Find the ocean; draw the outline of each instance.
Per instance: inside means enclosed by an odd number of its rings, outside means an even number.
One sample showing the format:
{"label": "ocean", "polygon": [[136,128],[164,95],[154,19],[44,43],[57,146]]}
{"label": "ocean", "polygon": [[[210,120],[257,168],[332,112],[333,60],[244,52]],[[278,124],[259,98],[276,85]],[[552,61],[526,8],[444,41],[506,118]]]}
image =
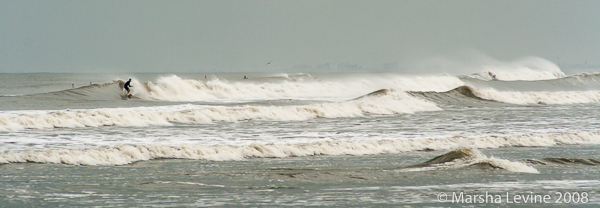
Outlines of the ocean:
{"label": "ocean", "polygon": [[[515,69],[490,71],[462,75],[386,73],[236,73],[122,74],[50,73],[0,74],[0,204],[4,207],[106,206],[113,207],[149,206],[157,207],[248,206],[278,207],[282,206],[409,207],[433,206],[438,207],[484,206],[505,207],[545,207],[550,205],[596,207],[600,205],[600,109],[600,74],[592,73],[565,74],[559,70],[542,71]],[[133,98],[126,98],[122,86],[131,77]]]}

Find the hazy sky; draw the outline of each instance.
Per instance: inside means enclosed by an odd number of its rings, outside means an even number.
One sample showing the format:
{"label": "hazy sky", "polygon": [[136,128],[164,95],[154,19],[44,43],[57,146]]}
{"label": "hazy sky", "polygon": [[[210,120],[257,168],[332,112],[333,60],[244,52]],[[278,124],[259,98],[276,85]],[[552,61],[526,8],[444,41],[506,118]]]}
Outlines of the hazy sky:
{"label": "hazy sky", "polygon": [[[397,62],[402,65],[436,56],[450,56],[458,51],[469,50],[478,51],[495,59],[508,61],[528,56],[538,56],[556,63],[559,56],[562,63],[577,63],[600,64],[600,1],[500,0],[449,1],[443,0],[390,1],[318,0],[285,1],[231,0],[203,1],[113,1],[1,0],[0,5],[0,72],[164,72],[281,71],[300,64],[316,65],[330,62],[332,69],[339,63],[359,64],[364,68],[379,68],[385,63]],[[271,59],[273,64],[265,66]]]}

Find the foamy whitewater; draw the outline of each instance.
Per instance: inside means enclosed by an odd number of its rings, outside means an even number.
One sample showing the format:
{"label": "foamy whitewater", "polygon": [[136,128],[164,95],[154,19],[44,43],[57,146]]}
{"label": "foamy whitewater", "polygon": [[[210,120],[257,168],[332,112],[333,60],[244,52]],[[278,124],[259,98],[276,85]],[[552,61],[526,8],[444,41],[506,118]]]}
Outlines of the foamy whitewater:
{"label": "foamy whitewater", "polygon": [[[214,74],[9,74],[0,75],[0,162],[7,179],[0,183],[0,202],[16,205],[31,198],[39,206],[52,206],[54,202],[80,206],[104,205],[113,201],[124,201],[121,205],[158,204],[178,206],[291,205],[344,205],[353,206],[416,203],[420,205],[439,205],[428,196],[441,192],[449,192],[452,187],[479,190],[520,180],[522,185],[489,190],[519,192],[531,186],[539,191],[549,187],[535,184],[562,184],[555,178],[565,178],[574,181],[590,181],[597,170],[580,168],[600,166],[600,160],[585,155],[596,155],[600,139],[600,74],[565,74],[555,65],[544,60],[528,59],[521,61],[480,67],[475,73],[461,75],[382,73],[282,73]],[[86,184],[70,189],[61,182],[48,182],[49,190],[30,189],[28,184],[18,185],[16,181],[30,180],[34,183],[40,178],[65,177],[57,167],[82,171],[63,181]],[[98,194],[104,190],[129,190],[128,186],[153,192],[139,195]],[[262,203],[265,192],[281,196],[276,203]],[[132,79],[132,98],[126,98],[123,86],[128,78]],[[205,201],[182,196],[197,190]],[[116,170],[124,181],[109,181]],[[588,191],[588,186],[577,186],[573,191]],[[581,171],[578,176],[564,174],[569,171]],[[125,187],[103,186],[117,183]],[[588,198],[596,206],[600,200]],[[558,185],[551,192],[561,191]],[[419,196],[409,196],[417,191]]]}
{"label": "foamy whitewater", "polygon": [[[600,101],[600,84],[596,81],[600,75],[590,74],[566,76],[556,66],[527,68],[521,63],[509,69],[505,66],[493,69],[483,68],[481,72],[471,76],[429,75],[404,75],[396,73],[362,74],[251,74],[249,79],[242,79],[240,74],[207,75],[201,74],[166,75],[121,75],[108,80],[110,76],[47,74],[34,75],[6,74],[1,79],[14,81],[21,79],[22,86],[5,86],[2,90],[0,118],[0,163],[36,162],[87,165],[122,165],[159,158],[172,158],[202,160],[241,160],[254,157],[288,157],[322,155],[359,155],[462,148],[493,148],[523,146],[541,146],[571,144],[598,144],[598,130],[593,124],[598,123],[596,107]],[[132,99],[124,98],[124,80],[132,76]],[[68,81],[80,81],[89,78],[90,82],[70,89]],[[502,77],[530,77],[530,80],[506,79]],[[48,89],[40,86],[51,80]],[[481,74],[494,75],[493,80]],[[53,83],[62,78],[64,83]]]}

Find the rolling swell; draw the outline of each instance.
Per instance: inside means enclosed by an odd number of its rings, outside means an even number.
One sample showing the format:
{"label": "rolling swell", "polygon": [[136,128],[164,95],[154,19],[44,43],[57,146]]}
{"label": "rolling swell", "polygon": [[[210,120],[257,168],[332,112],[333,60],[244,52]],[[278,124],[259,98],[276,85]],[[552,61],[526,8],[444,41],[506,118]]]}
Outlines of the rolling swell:
{"label": "rolling swell", "polygon": [[394,93],[383,96],[369,96],[362,99],[331,103],[320,103],[304,105],[272,106],[211,106],[186,104],[181,105],[154,107],[119,108],[82,109],[74,110],[37,111],[14,113],[0,113],[0,131],[11,131],[29,129],[68,128],[75,128],[109,126],[165,126],[177,124],[204,124],[216,122],[234,122],[258,119],[262,120],[295,121],[319,118],[358,117],[368,114],[390,114],[411,113],[423,111],[435,111],[441,109],[432,103],[417,99],[403,93]]}
{"label": "rolling swell", "polygon": [[385,89],[382,89],[375,91],[359,97],[352,100],[358,100],[363,99],[369,97],[375,97],[388,95],[393,90]]}
{"label": "rolling swell", "polygon": [[[143,83],[136,80],[133,81],[133,95],[142,100],[180,102],[217,102],[221,103],[252,102],[271,100],[297,100],[342,101],[360,94],[365,94],[355,99],[385,95],[395,90],[400,91],[408,85],[413,86],[428,85],[430,81],[417,78],[386,83],[388,88],[366,94],[378,86],[370,81],[360,82],[321,82],[311,81],[307,82],[283,81],[275,83],[267,82],[229,82],[216,79],[203,81],[197,80],[183,79],[174,75],[159,78],[154,82]],[[411,90],[406,92],[415,97],[427,100],[444,105],[467,106],[479,106],[516,104],[523,105],[587,103],[594,102],[600,102],[600,74],[581,74],[558,79],[531,81],[486,81],[470,78],[461,78],[463,85],[444,92]],[[101,101],[122,99],[124,81],[119,80],[107,83],[90,85],[78,88],[54,92],[20,96],[15,97],[40,98],[39,100],[96,100]],[[451,83],[455,86],[461,83]]]}
{"label": "rolling swell", "polygon": [[502,169],[514,172],[539,173],[536,169],[519,162],[514,162],[503,159],[500,159],[492,157],[487,157],[480,152],[474,149],[470,149],[460,148],[435,157],[423,163],[413,165],[407,167],[399,168],[400,171],[423,171],[444,169],[451,168],[468,168],[473,167],[485,169],[491,168],[494,169]]}
{"label": "rolling swell", "polygon": [[118,80],[116,81],[110,82],[102,84],[93,84],[76,88],[53,92],[36,94],[26,95],[26,97],[33,98],[38,98],[45,99],[49,98],[53,99],[72,100],[112,100],[121,99],[121,95],[124,93],[123,89],[124,81]]}
{"label": "rolling swell", "polygon": [[534,164],[548,165],[549,163],[561,165],[586,165],[595,166],[600,165],[600,159],[594,158],[586,158],[588,159],[582,158],[544,158],[540,160],[534,159],[532,159],[526,160],[526,162]]}
{"label": "rolling swell", "polygon": [[577,91],[600,90],[600,74],[586,74],[584,73],[555,79],[526,81],[500,81],[496,80],[492,81],[479,79],[470,77],[460,77],[460,80],[466,83],[470,86],[480,89],[491,88],[503,91],[533,91],[544,92],[567,91]]}
{"label": "rolling swell", "polygon": [[495,101],[482,98],[476,95],[473,88],[466,86],[461,86],[452,90],[444,92],[416,92],[414,91],[406,92],[412,96],[434,102],[434,103],[444,105],[469,106],[477,106],[500,105],[506,105],[506,104]]}
{"label": "rolling swell", "polygon": [[536,173],[536,170],[522,163],[492,157],[488,157],[473,149],[486,148],[551,146],[569,144],[600,144],[600,132],[583,132],[581,133],[566,133],[532,134],[503,136],[465,137],[454,137],[437,139],[383,140],[341,141],[323,141],[295,144],[272,144],[224,145],[137,145],[129,144],[78,150],[34,150],[18,152],[0,152],[0,164],[11,163],[58,163],[78,165],[124,165],[142,161],[165,158],[221,161],[232,160],[242,160],[250,158],[276,158],[325,155],[350,155],[391,154],[404,152],[430,150],[452,150],[449,152],[438,156],[425,162],[406,167],[399,167],[398,171],[423,171],[453,168],[489,168],[504,169],[510,171]]}
{"label": "rolling swell", "polygon": [[406,92],[410,95],[427,100],[443,105],[464,106],[472,107],[473,106],[496,106],[519,105],[556,105],[567,104],[590,103],[596,103],[600,102],[600,90],[580,91],[558,91],[554,92],[542,91],[501,91],[491,88],[482,89],[466,86],[462,86],[446,92]]}

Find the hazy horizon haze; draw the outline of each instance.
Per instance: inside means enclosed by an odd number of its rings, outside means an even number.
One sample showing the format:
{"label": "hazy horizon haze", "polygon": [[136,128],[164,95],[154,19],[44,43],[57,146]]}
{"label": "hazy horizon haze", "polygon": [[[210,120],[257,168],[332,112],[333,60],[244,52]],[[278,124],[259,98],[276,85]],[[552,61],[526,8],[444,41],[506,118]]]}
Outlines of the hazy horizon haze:
{"label": "hazy horizon haze", "polygon": [[539,57],[557,63],[559,58],[562,63],[599,65],[600,58],[600,1],[346,1],[98,1],[19,1],[7,0],[0,3],[0,72],[103,72],[114,73],[145,72],[160,73],[183,72],[282,72],[297,71],[293,67],[304,64],[311,66],[329,63],[332,69],[343,63],[359,65],[363,71],[381,68],[387,63],[396,63],[404,70],[414,70],[408,66],[436,57],[452,57],[465,51],[483,54],[491,58],[508,62],[528,57]]}

